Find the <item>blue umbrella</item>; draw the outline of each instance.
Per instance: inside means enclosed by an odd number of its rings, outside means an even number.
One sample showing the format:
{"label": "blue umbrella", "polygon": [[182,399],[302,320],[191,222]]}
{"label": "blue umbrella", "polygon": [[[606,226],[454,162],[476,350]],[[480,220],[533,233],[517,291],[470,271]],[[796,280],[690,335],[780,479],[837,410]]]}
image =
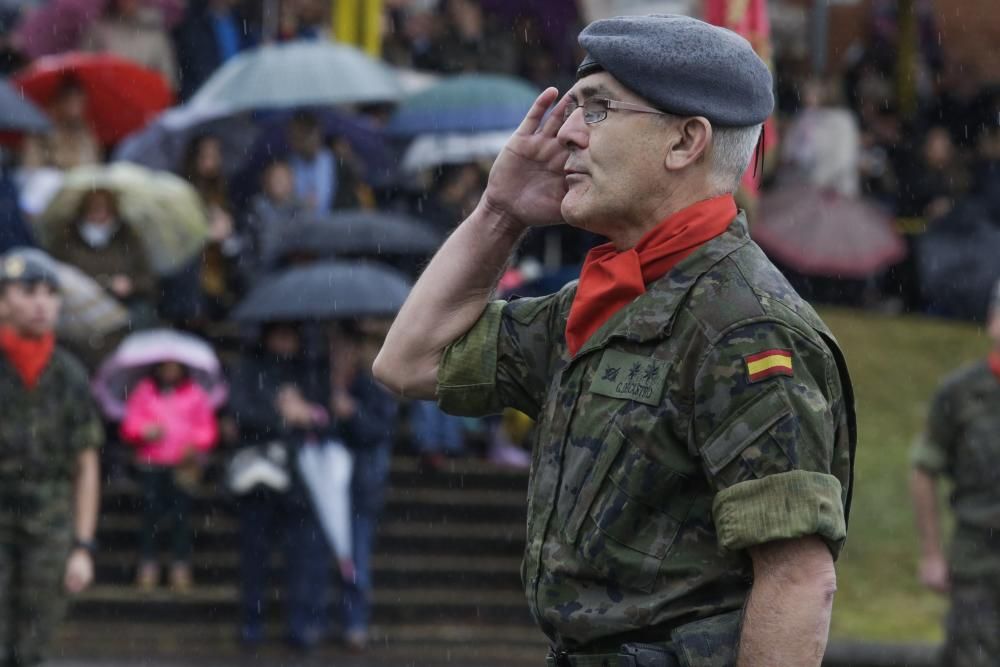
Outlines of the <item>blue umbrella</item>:
{"label": "blue umbrella", "polygon": [[32,102],[28,100],[5,80],[0,80],[0,130],[18,132],[41,132],[47,130],[50,126],[49,120]]}
{"label": "blue umbrella", "polygon": [[[185,152],[190,141],[198,136],[209,134],[218,138],[222,142],[225,173],[236,178],[233,195],[239,198],[247,183],[252,184],[251,191],[255,191],[261,170],[273,156],[286,154],[289,148],[285,130],[293,111],[249,113],[218,115],[183,106],[166,111],[145,129],[125,139],[115,152],[114,160],[137,163],[153,169],[177,171],[181,169]],[[370,185],[380,186],[394,181],[397,168],[395,155],[388,146],[381,131],[370,120],[344,112],[328,109],[316,112],[328,136],[344,137],[366,166],[365,179]]]}
{"label": "blue umbrella", "polygon": [[388,125],[387,130],[394,135],[407,136],[428,133],[450,133],[513,129],[517,127],[539,93],[530,83],[517,78],[499,75],[470,74],[452,77],[404,100]]}
{"label": "blue umbrella", "polygon": [[291,269],[262,280],[233,311],[234,320],[250,322],[285,321],[324,321],[370,317],[394,316],[408,296],[410,285],[404,276],[392,268],[372,262],[325,261]]}

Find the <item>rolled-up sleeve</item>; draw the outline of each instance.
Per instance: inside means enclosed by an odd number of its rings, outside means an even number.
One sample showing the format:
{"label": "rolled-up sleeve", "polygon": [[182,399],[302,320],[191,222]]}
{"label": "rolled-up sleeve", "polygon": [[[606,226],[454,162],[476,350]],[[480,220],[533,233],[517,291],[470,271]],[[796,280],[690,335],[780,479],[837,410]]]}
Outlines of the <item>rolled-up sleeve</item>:
{"label": "rolled-up sleeve", "polygon": [[938,392],[932,401],[924,432],[915,439],[910,454],[911,465],[932,474],[946,473],[949,466],[949,453],[953,448],[953,442],[955,435],[959,430],[954,418],[955,412],[950,385],[945,384]]}
{"label": "rolled-up sleeve", "polygon": [[562,334],[558,329],[560,297],[558,293],[544,297],[490,302],[471,330],[446,348],[439,366],[437,380],[437,398],[439,406],[449,414],[468,416],[496,414],[508,407],[515,408],[535,419],[546,394],[556,342]]}
{"label": "rolled-up sleeve", "polygon": [[740,550],[777,540],[816,535],[823,538],[836,558],[846,538],[846,503],[851,471],[850,454],[844,434],[844,394],[834,356],[821,340],[806,336],[782,323],[760,322],[738,328],[710,347],[700,366],[695,384],[693,438],[705,471],[716,492],[713,504],[713,517],[720,546],[726,550]]}

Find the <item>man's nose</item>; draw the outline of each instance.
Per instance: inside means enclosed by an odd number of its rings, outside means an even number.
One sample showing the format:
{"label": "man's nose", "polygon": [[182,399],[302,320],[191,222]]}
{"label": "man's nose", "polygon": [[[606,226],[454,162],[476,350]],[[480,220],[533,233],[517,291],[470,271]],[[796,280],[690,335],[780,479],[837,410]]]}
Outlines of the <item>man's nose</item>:
{"label": "man's nose", "polygon": [[584,121],[582,108],[578,107],[566,118],[557,134],[557,138],[560,143],[568,149],[575,149],[586,148],[589,143],[589,127]]}

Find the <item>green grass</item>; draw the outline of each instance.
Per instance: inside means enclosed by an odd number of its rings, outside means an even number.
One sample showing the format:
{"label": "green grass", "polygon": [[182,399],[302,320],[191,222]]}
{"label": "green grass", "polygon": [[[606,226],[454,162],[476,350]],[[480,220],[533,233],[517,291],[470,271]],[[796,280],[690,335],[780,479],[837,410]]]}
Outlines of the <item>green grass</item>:
{"label": "green grass", "polygon": [[917,541],[908,491],[908,450],[915,435],[921,430],[929,399],[941,378],[959,365],[984,356],[989,346],[985,333],[978,327],[910,317],[887,317],[830,309],[821,313],[844,348],[855,387],[859,426],[859,441],[856,464],[856,482],[847,548],[838,563],[838,591],[834,611],[832,633],[837,638],[894,641],[931,641],[941,639],[940,625],[947,601],[922,589],[916,578]]}

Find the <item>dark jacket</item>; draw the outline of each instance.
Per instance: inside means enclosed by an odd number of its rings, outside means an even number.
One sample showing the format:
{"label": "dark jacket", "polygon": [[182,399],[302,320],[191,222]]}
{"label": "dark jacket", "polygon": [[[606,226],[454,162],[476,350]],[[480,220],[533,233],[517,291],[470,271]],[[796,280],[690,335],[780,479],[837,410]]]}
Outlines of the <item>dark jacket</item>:
{"label": "dark jacket", "polygon": [[[191,11],[188,16],[176,29],[174,33],[175,51],[177,55],[179,79],[179,96],[182,101],[191,97],[194,93],[223,63],[222,57],[209,9]],[[255,45],[259,39],[256,30],[239,11],[233,11],[233,17],[235,24],[245,29],[238,31],[241,51]]]}
{"label": "dark jacket", "polygon": [[109,292],[112,278],[116,275],[125,275],[131,279],[133,286],[133,293],[129,301],[143,300],[152,303],[155,298],[156,279],[141,240],[135,232],[125,223],[120,223],[107,245],[99,248],[91,247],[84,241],[75,225],[69,226],[61,237],[51,244],[50,251],[54,258],[76,267],[91,277]]}
{"label": "dark jacket", "polygon": [[297,387],[306,400],[326,407],[329,403],[329,374],[326,365],[304,357],[282,359],[258,350],[243,356],[232,377],[229,406],[240,432],[241,443],[245,445],[259,444],[274,440],[281,440],[292,446],[299,444],[309,435],[320,437],[330,434],[324,429],[318,429],[312,433],[287,425],[276,409],[276,398],[281,387],[289,384]]}
{"label": "dark jacket", "polygon": [[348,447],[355,450],[380,446],[390,446],[394,436],[398,410],[398,401],[376,382],[369,371],[363,370],[357,374],[349,389],[349,393],[356,403],[358,410],[352,419],[342,422],[339,429]]}

